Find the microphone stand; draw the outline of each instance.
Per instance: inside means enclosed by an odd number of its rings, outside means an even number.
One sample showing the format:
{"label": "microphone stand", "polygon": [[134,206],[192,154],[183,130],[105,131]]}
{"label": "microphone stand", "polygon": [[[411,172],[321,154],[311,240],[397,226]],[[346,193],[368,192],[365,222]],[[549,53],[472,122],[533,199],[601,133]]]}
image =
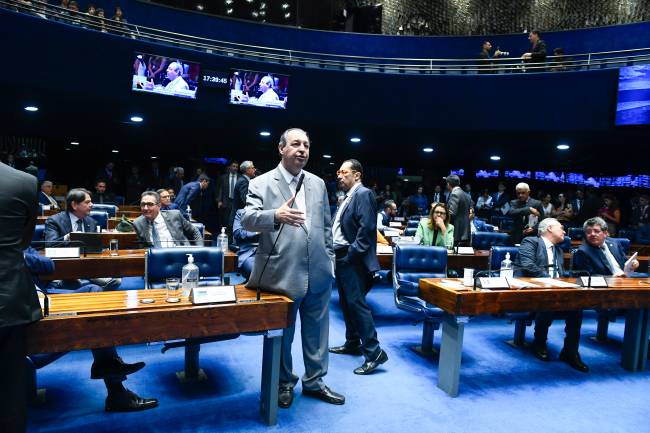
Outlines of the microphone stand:
{"label": "microphone stand", "polygon": [[588,277],[587,284],[587,288],[591,288],[591,272],[587,270],[571,270],[570,272],[573,274],[581,275],[582,274],[584,275],[585,273]]}
{"label": "microphone stand", "polygon": [[477,282],[479,278],[483,276],[487,276],[490,277],[491,273],[491,271],[487,270],[484,270],[474,273],[473,282],[473,291],[476,291],[477,287]]}

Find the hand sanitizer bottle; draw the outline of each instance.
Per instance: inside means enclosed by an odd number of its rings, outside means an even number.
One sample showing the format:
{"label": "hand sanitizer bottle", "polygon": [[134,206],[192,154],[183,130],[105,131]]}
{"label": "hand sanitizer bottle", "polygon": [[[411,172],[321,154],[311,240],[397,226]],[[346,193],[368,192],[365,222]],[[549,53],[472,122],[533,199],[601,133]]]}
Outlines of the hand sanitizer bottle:
{"label": "hand sanitizer bottle", "polygon": [[505,259],[501,262],[500,275],[502,277],[514,278],[513,277],[513,265],[511,260],[510,259],[510,253],[506,253]]}
{"label": "hand sanitizer bottle", "polygon": [[186,297],[189,296],[191,290],[198,287],[199,277],[199,268],[194,263],[194,259],[192,254],[188,254],[188,260],[187,264],[183,266],[182,271],[182,276],[181,280],[183,292],[182,291],[182,296]]}

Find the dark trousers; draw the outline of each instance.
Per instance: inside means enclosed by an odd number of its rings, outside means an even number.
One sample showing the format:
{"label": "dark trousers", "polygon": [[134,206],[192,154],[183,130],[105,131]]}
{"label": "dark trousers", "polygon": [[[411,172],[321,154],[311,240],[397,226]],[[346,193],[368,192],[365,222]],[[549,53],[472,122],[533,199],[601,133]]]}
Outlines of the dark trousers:
{"label": "dark trousers", "polygon": [[581,326],[583,315],[582,309],[577,311],[573,311],[557,313],[549,312],[541,312],[536,314],[534,337],[536,343],[545,343],[547,339],[548,329],[553,321],[554,316],[560,316],[565,317],[565,331],[564,350],[570,353],[576,353],[578,350]]}
{"label": "dark trousers", "polygon": [[26,350],[25,325],[0,327],[0,432],[7,433],[21,433],[26,431],[27,408],[26,393]]}
{"label": "dark trousers", "polygon": [[380,348],[371,311],[366,302],[365,296],[370,287],[370,277],[361,263],[349,263],[343,258],[337,259],[336,266],[336,279],[340,303],[346,327],[346,343],[351,344],[358,344],[361,340],[361,346],[364,357],[368,360],[375,360],[379,354]]}

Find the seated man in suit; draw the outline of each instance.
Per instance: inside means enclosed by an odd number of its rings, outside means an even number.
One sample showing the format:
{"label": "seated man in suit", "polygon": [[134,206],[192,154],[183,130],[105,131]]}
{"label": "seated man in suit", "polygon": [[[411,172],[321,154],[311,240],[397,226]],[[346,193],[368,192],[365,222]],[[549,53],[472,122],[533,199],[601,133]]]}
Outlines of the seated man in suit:
{"label": "seated man in suit", "polygon": [[41,185],[41,190],[38,196],[40,204],[48,206],[52,209],[59,209],[60,207],[56,200],[52,196],[53,185],[51,181],[45,180]]}
{"label": "seated man in suit", "polygon": [[209,185],[210,179],[206,174],[201,174],[196,181],[186,183],[180,190],[177,195],[174,203],[184,216],[187,216],[187,209],[197,197],[201,191],[205,191]]}
{"label": "seated man in suit", "polygon": [[[382,235],[385,234],[386,229],[391,229],[389,224],[392,218],[394,218],[397,214],[397,207],[396,203],[392,200],[386,200],[383,205],[383,210],[377,214],[377,229]],[[392,230],[398,231],[401,236],[404,232],[396,228]]]}
{"label": "seated man in suit", "polygon": [[[515,262],[515,275],[526,277],[560,277],[564,274],[562,265],[564,260],[563,251],[559,245],[563,242],[565,234],[561,223],[553,218],[547,218],[538,223],[538,237],[525,237],[520,244],[518,257]],[[563,312],[566,321],[564,346],[560,354],[560,359],[575,369],[582,372],[589,372],[588,366],[583,363],[578,352],[579,339],[582,320],[582,310]],[[545,361],[550,360],[546,343],[548,330],[553,320],[553,312],[538,312],[536,316],[535,325],[534,341],[531,347],[534,355],[539,359]]]}
{"label": "seated man in suit", "polygon": [[[608,237],[608,226],[604,219],[596,216],[585,221],[583,225],[585,236],[583,243],[575,253],[573,259],[574,269],[585,270],[589,272],[593,275],[612,276],[619,277],[625,276],[623,269],[626,261],[626,255],[620,243],[616,240]],[[635,260],[631,264],[632,270],[636,270],[639,265],[639,261]]]}
{"label": "seated man in suit", "polygon": [[198,229],[182,216],[179,210],[169,210],[165,212],[160,212],[160,197],[158,193],[154,191],[146,191],[142,193],[140,202],[142,215],[133,222],[139,241],[155,247],[170,247],[182,245],[188,245],[203,246],[204,242]]}
{"label": "seated man in suit", "polygon": [[156,191],[160,197],[160,210],[163,211],[173,210],[178,208],[176,204],[172,202],[172,194],[167,189],[161,188]]}
{"label": "seated man in suit", "polygon": [[245,230],[241,225],[241,216],[244,210],[240,208],[235,214],[233,225],[233,238],[236,244],[239,248],[237,252],[238,260],[238,270],[247,278],[249,278],[251,274],[257,248],[259,244],[259,233]]}
{"label": "seated man in suit", "polygon": [[[91,379],[104,379],[108,394],[105,403],[105,411],[131,411],[144,410],[156,407],[158,403],[157,399],[149,398],[142,398],[124,387],[122,383],[126,379],[126,375],[136,372],[145,366],[144,362],[129,364],[124,363],[113,346],[108,348],[100,348],[92,350],[94,362],[91,368]],[[24,251],[25,264],[34,276],[34,282],[39,288],[44,289],[44,285],[36,275],[49,274],[54,271],[54,262],[50,258],[40,255],[35,249],[29,248]],[[87,284],[79,291],[88,292],[100,292],[102,288],[94,284]]]}
{"label": "seated man in suit", "polygon": [[[50,216],[45,223],[45,242],[53,242],[67,240],[69,233],[73,232],[86,232],[91,233],[96,232],[97,222],[89,216],[93,206],[92,199],[90,192],[81,188],[76,188],[69,191],[66,197],[66,211]],[[57,291],[78,291],[80,287],[88,283],[88,280],[55,280],[50,284],[51,288]],[[90,282],[99,286],[105,291],[116,290],[122,282],[119,278],[95,278],[89,280]]]}

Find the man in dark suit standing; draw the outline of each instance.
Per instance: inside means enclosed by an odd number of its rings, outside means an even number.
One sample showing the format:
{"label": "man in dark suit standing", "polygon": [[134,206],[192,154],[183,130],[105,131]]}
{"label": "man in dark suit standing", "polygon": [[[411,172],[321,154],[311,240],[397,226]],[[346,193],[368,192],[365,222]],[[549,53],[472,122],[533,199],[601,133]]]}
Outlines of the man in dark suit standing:
{"label": "man in dark suit standing", "polygon": [[432,196],[432,203],[445,203],[446,199],[445,194],[443,194],[442,190],[440,185],[435,185],[434,192]]}
{"label": "man in dark suit standing", "polygon": [[188,216],[187,208],[189,206],[192,212],[192,218],[205,224],[209,207],[213,200],[212,195],[208,193],[210,178],[205,174],[201,174],[196,181],[186,183],[177,193],[174,203],[179,211],[186,217]]}
{"label": "man in dark suit standing", "polygon": [[[534,30],[529,33],[529,40],[531,44],[530,50],[522,55],[522,59],[527,63],[538,64],[543,64],[546,62],[547,52],[546,44],[541,38],[539,31]],[[533,72],[537,71],[537,72],[546,70],[542,65],[534,65],[533,68]]]}
{"label": "man in dark suit standing", "polygon": [[236,211],[245,207],[246,203],[246,198],[248,191],[249,181],[255,177],[255,167],[252,161],[247,161],[241,162],[240,169],[241,175],[237,181],[234,188],[232,202],[232,206],[228,226],[234,229],[233,225]]}
{"label": "man in dark suit standing", "polygon": [[25,326],[41,318],[41,309],[31,277],[23,259],[23,250],[29,246],[35,226],[37,214],[37,181],[35,177],[0,163],[0,177],[3,183],[0,192],[0,268],[0,431],[11,433],[25,432],[26,426],[25,359],[26,353]]}
{"label": "man in dark suit standing", "polygon": [[388,360],[386,353],[380,347],[371,311],[366,302],[366,294],[370,289],[373,273],[380,269],[376,255],[377,236],[375,210],[375,194],[362,184],[363,169],[358,160],[350,159],[343,163],[337,173],[339,187],[347,193],[335,216],[332,230],[336,263],[336,279],[341,307],[346,327],[346,341],[342,346],[332,347],[328,351],[338,354],[363,354],[365,361],[362,365],[354,370],[355,374],[364,375],[372,373],[375,369]]}
{"label": "man in dark suit standing", "polygon": [[541,202],[530,197],[530,187],[524,182],[517,184],[516,190],[517,199],[511,201],[508,213],[513,219],[512,231],[510,237],[512,244],[519,244],[525,236],[535,236],[537,232],[537,226],[540,216],[544,214],[543,208]]}
{"label": "man in dark suit standing", "polygon": [[228,234],[232,233],[232,227],[229,225],[235,186],[239,178],[238,172],[239,168],[239,165],[237,161],[232,161],[228,167],[226,172],[218,178],[217,193],[217,205],[219,212],[219,222],[222,226],[226,226]]}
{"label": "man in dark suit standing", "polygon": [[500,216],[502,216],[506,214],[509,208],[510,197],[506,191],[506,186],[504,182],[498,182],[497,192],[493,194],[493,214]]}
{"label": "man in dark suit standing", "polygon": [[454,241],[456,245],[468,245],[470,240],[471,231],[469,215],[471,204],[471,199],[469,195],[460,188],[460,178],[456,175],[448,175],[446,179],[449,196],[447,202],[447,206],[451,221],[454,227]]}
{"label": "man in dark suit standing", "polygon": [[[626,260],[626,255],[620,243],[616,239],[609,238],[608,231],[608,226],[604,219],[600,217],[592,217],[583,223],[583,228],[585,235],[583,243],[575,253],[573,259],[574,269],[587,270],[593,275],[612,276],[619,277],[624,276],[624,267]],[[635,260],[631,264],[632,270],[636,270],[639,265],[639,261]]]}
{"label": "man in dark suit standing", "polygon": [[[547,218],[538,223],[538,231],[539,237],[527,237],[522,240],[518,256],[515,262],[515,268],[516,276],[525,277],[562,277],[564,273],[563,266],[564,255],[562,249],[559,245],[563,242],[565,234],[562,224],[554,218]],[[582,372],[589,372],[588,367],[582,361],[578,352],[581,325],[582,321],[582,310],[562,312],[566,319],[564,346],[560,354],[560,359],[575,369]],[[534,342],[531,347],[534,355],[540,360],[549,361],[550,356],[546,345],[548,330],[553,320],[553,312],[537,312],[535,322]]]}

